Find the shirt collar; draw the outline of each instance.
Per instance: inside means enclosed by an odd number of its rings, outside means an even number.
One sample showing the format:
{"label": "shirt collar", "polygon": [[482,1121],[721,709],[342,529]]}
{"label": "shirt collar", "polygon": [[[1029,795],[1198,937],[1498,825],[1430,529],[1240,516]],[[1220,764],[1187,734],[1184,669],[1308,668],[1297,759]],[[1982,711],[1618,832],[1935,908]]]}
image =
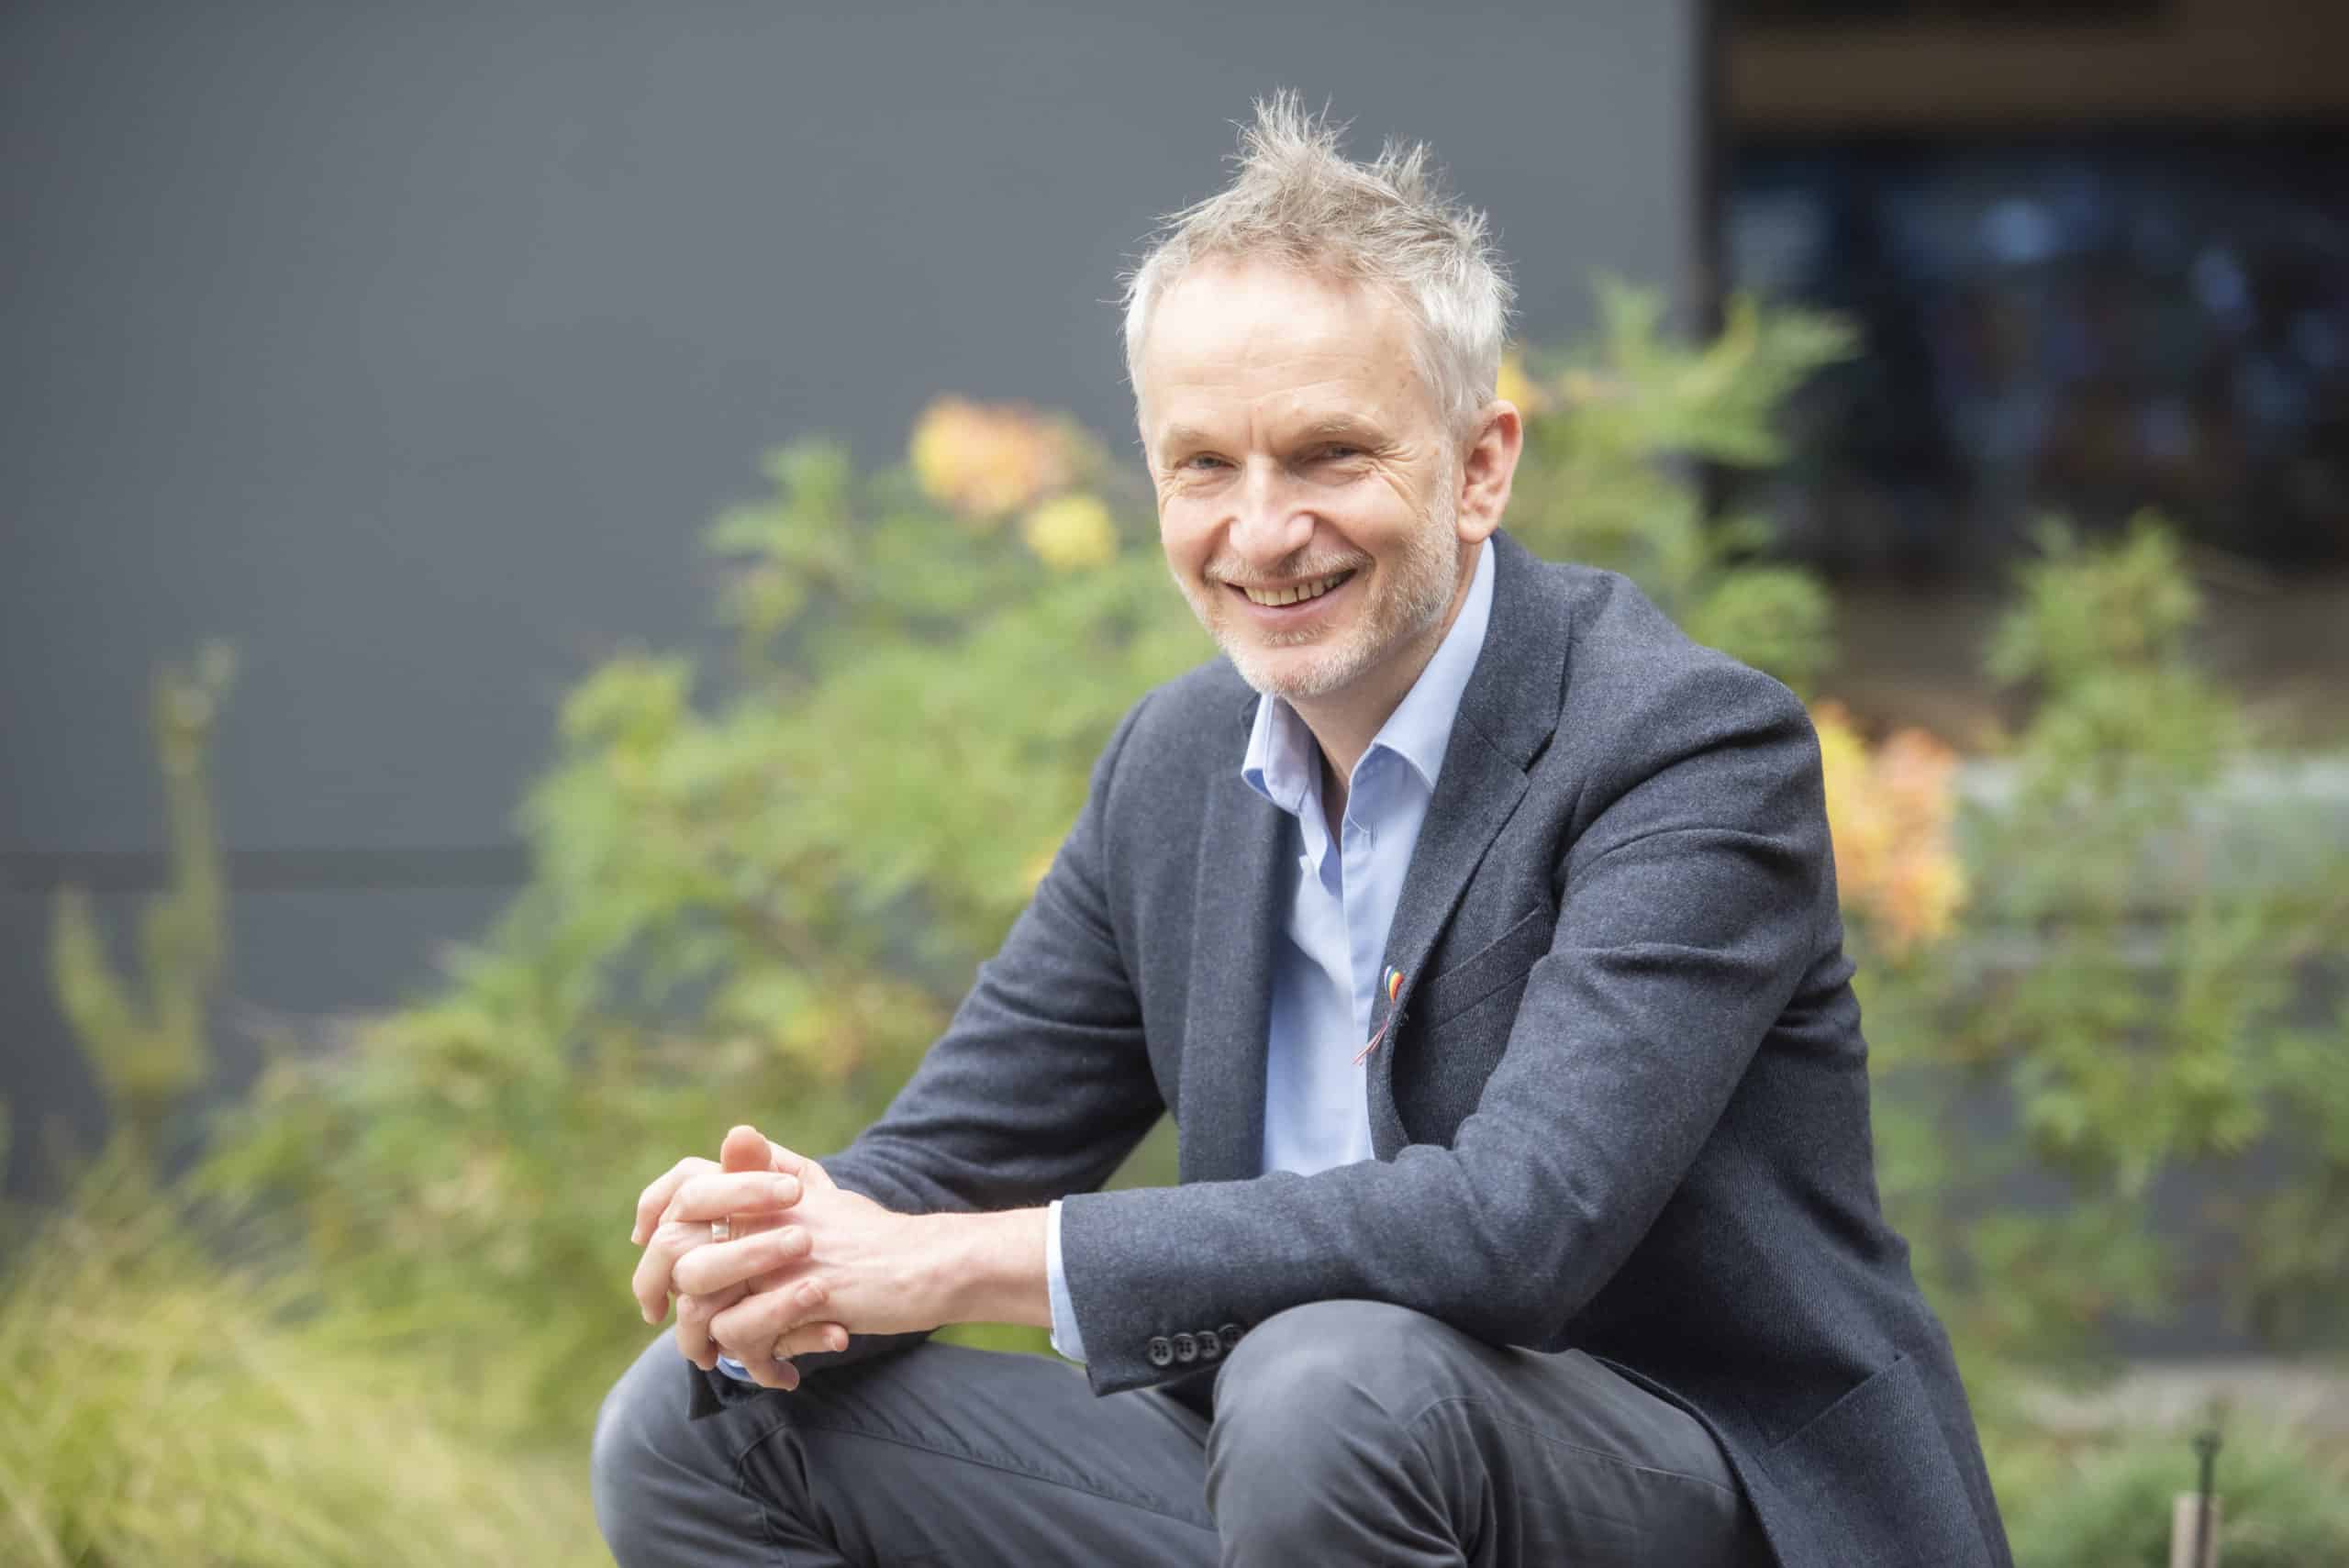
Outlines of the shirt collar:
{"label": "shirt collar", "polygon": [[[1483,647],[1491,611],[1495,552],[1488,540],[1478,546],[1478,560],[1461,611],[1420,674],[1365,751],[1364,757],[1383,748],[1402,758],[1419,774],[1431,795],[1461,700]],[[1291,814],[1298,813],[1309,791],[1318,795],[1319,752],[1309,728],[1286,700],[1275,697],[1258,703],[1241,772],[1244,782],[1261,795]]]}

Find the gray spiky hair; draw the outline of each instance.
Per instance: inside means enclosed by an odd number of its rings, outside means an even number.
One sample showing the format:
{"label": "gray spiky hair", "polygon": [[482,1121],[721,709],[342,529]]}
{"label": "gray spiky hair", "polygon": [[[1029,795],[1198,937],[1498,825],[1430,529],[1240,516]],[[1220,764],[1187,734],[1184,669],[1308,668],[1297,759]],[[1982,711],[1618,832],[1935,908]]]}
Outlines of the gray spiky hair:
{"label": "gray spiky hair", "polygon": [[1263,260],[1388,290],[1413,313],[1419,327],[1413,356],[1447,423],[1463,435],[1494,395],[1514,293],[1483,214],[1447,194],[1427,144],[1390,139],[1372,163],[1350,161],[1341,149],[1346,126],[1308,112],[1292,88],[1254,103],[1254,124],[1242,128],[1234,176],[1223,191],[1164,218],[1138,265],[1125,279],[1124,331],[1128,375],[1132,384],[1153,308],[1192,265],[1210,260]]}

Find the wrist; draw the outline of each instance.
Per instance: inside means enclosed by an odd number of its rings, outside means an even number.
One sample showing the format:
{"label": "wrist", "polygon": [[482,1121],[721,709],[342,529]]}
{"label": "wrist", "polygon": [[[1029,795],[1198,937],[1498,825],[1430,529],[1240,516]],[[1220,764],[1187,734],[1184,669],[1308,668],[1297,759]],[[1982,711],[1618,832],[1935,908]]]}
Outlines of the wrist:
{"label": "wrist", "polygon": [[1040,1207],[991,1213],[936,1215],[926,1219],[937,1227],[938,1297],[944,1308],[941,1322],[996,1322],[1050,1328],[1052,1320],[1046,1262],[1047,1209]]}

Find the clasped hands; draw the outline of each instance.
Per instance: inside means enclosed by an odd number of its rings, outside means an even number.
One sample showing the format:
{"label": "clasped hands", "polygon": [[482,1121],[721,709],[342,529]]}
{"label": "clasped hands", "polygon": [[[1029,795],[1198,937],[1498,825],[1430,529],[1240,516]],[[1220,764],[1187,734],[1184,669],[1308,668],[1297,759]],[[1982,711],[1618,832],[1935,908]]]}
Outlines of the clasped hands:
{"label": "clasped hands", "polygon": [[[819,1164],[767,1140],[753,1128],[740,1125],[728,1132],[718,1162],[691,1157],[647,1186],[638,1203],[631,1240],[644,1249],[631,1284],[647,1322],[660,1323],[674,1293],[677,1309],[676,1343],[685,1358],[707,1372],[721,1354],[732,1354],[762,1386],[790,1390],[800,1382],[793,1356],[845,1348],[850,1333],[887,1333],[935,1328],[946,1318],[937,1270],[928,1264],[919,1217],[902,1216],[834,1184]],[[730,1240],[715,1240],[712,1222],[725,1220]]]}

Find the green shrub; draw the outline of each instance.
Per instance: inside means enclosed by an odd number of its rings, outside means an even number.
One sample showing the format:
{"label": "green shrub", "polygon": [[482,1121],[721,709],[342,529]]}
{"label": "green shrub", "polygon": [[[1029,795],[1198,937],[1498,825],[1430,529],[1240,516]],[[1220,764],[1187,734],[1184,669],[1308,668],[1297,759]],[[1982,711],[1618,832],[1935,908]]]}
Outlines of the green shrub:
{"label": "green shrub", "polygon": [[[2310,992],[2349,969],[2349,857],[2329,839],[2291,839],[2280,877],[2232,874],[2228,842],[2203,820],[2214,784],[2248,762],[2254,728],[2241,700],[2208,675],[2192,644],[2199,604],[2169,531],[2143,519],[2123,538],[2094,545],[2051,528],[1991,646],[1990,669],[2025,705],[2003,799],[1976,803],[1960,822],[1970,903],[1948,940],[1903,957],[1856,933],[1878,1088],[1877,1144],[1885,1200],[1972,1370],[2003,1360],[2056,1362],[2088,1353],[2117,1321],[2162,1319],[2187,1275],[2178,1229],[2154,1219],[2158,1184],[2189,1173],[2226,1207],[2237,1259],[2220,1271],[2235,1319],[2285,1350],[2337,1342],[2343,1329],[2349,1230],[2310,1200],[2349,1192],[2349,1012],[2324,1027],[2310,1022]],[[2261,1159],[2281,1161],[2282,1175],[2260,1174]]]}
{"label": "green shrub", "polygon": [[1599,328],[1591,344],[1537,359],[1545,374],[1507,376],[1503,393],[1534,411],[1507,523],[1512,534],[1542,555],[1619,570],[1631,577],[1689,634],[1809,693],[1831,655],[1831,605],[1815,574],[1766,559],[1769,526],[1754,513],[1713,515],[1689,465],[1701,462],[1736,470],[1773,468],[1788,455],[1776,426],[1785,398],[1820,368],[1854,352],[1852,329],[1836,318],[1732,298],[1720,333],[1706,343],[1683,344],[1665,329],[1660,295],[1605,282],[1598,290]]}
{"label": "green shrub", "polygon": [[135,978],[115,971],[84,889],[68,884],[56,902],[50,951],[52,988],[130,1148],[155,1150],[168,1118],[212,1071],[213,1054],[206,1030],[206,1009],[227,963],[225,885],[209,793],[208,742],[233,679],[234,659],[225,645],[212,644],[186,670],[168,665],[157,671],[150,697],[150,725],[165,787],[171,878],[169,889],[143,908],[137,940],[140,972]]}

